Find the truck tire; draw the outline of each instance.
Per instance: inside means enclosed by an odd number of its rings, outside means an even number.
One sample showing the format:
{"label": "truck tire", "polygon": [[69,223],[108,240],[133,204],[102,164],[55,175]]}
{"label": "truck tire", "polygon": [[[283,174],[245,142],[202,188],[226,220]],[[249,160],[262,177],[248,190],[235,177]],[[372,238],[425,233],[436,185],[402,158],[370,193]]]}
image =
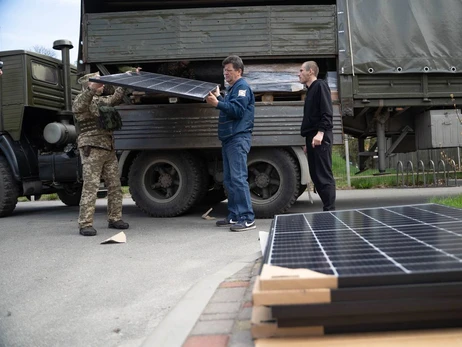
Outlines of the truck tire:
{"label": "truck tire", "polygon": [[248,178],[252,203],[255,215],[259,218],[273,218],[275,214],[281,214],[286,212],[295,202],[299,196],[300,186],[300,170],[294,158],[284,149],[258,149],[251,151],[248,157]]}
{"label": "truck tire", "polygon": [[15,208],[18,200],[19,192],[19,188],[16,181],[15,181],[11,170],[7,161],[4,157],[0,155],[0,217],[3,217],[11,215]]}
{"label": "truck tire", "polygon": [[206,196],[209,190],[210,183],[212,179],[208,171],[206,163],[204,159],[198,156],[194,155],[193,154],[194,165],[198,168],[199,172],[200,185],[198,191],[197,197],[195,203],[196,205],[200,205]]}
{"label": "truck tire", "polygon": [[70,206],[79,206],[82,192],[82,186],[78,187],[67,187],[66,185],[65,189],[61,189],[57,191],[57,194],[59,198],[65,205]]}
{"label": "truck tire", "polygon": [[171,217],[181,215],[190,209],[198,200],[203,182],[201,175],[203,173],[194,156],[187,152],[143,152],[136,157],[131,166],[128,177],[129,187],[131,195],[137,206],[148,215],[155,217]]}

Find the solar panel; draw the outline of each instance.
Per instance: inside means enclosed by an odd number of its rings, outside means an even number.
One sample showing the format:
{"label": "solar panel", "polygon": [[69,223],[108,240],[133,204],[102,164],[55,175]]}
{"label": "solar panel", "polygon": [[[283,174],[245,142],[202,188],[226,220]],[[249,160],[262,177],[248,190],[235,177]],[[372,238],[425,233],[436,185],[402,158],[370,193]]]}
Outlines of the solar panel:
{"label": "solar panel", "polygon": [[411,329],[423,329],[461,326],[462,312],[462,210],[435,204],[421,204],[366,209],[284,215],[275,216],[271,229],[261,272],[254,285],[253,300],[255,305],[270,307],[272,321],[277,323],[277,328],[310,327],[320,327],[325,334]]}
{"label": "solar panel", "polygon": [[93,82],[97,82],[149,92],[159,92],[181,97],[199,100],[205,100],[205,97],[212,91],[216,89],[217,84],[201,81],[165,75],[146,72],[126,72],[128,73],[123,73],[101,76],[98,78],[90,78],[89,80]]}
{"label": "solar panel", "polygon": [[[367,209],[284,215],[275,216],[271,230],[264,264],[293,269],[306,269],[335,278],[338,288],[380,285],[388,285],[460,281],[462,277],[462,210],[435,204],[421,204]],[[262,271],[262,282],[266,281]]]}

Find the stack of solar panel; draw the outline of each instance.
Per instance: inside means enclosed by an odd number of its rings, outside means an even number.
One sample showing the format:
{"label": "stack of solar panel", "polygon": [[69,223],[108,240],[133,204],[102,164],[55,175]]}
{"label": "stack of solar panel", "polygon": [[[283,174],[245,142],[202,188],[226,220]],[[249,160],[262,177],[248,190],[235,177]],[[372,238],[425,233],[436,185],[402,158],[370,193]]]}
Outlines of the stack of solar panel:
{"label": "stack of solar panel", "polygon": [[455,327],[462,327],[462,210],[434,204],[420,205],[276,216],[272,225],[261,273],[255,284],[253,295],[254,304],[252,333],[255,337],[317,335],[358,332],[368,332]]}

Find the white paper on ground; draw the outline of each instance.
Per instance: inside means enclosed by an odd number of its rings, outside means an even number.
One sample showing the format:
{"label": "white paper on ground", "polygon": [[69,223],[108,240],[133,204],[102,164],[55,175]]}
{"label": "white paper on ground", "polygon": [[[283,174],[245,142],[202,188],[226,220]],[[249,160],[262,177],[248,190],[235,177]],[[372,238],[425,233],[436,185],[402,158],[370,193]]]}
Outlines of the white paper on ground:
{"label": "white paper on ground", "polygon": [[115,235],[110,238],[106,239],[106,240],[101,242],[101,244],[119,243],[126,243],[126,236],[124,232],[121,232]]}

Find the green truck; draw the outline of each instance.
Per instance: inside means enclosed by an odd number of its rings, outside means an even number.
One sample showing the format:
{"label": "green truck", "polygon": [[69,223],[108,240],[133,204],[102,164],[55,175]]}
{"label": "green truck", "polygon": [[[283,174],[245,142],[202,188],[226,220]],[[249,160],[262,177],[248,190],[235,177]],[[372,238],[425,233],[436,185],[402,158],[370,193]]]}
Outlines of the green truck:
{"label": "green truck", "polygon": [[[334,97],[334,142],[341,145],[344,133],[359,139],[360,158],[378,155],[380,172],[385,172],[387,157],[394,153],[412,151],[434,145],[445,130],[437,133],[420,121],[441,114],[452,119],[458,115],[453,103],[462,97],[462,49],[459,43],[458,14],[462,13],[462,2],[458,0],[427,0],[424,7],[418,0],[367,1],[349,0],[325,0],[307,1],[301,6],[298,1],[164,1],[148,0],[134,3],[111,0],[82,0],[81,27],[77,70],[80,74],[97,71],[103,74],[119,73],[125,67],[141,66],[145,72],[158,72],[162,64],[188,61],[197,79],[224,85],[221,62],[228,54],[238,54],[243,58],[247,71],[258,71],[258,66],[271,65],[277,74],[279,66],[295,66],[293,74],[296,78],[300,64],[307,60],[316,60],[320,66],[320,78],[330,79]],[[128,187],[136,205],[151,216],[162,217],[178,216],[200,203],[212,204],[227,198],[222,185],[221,151],[216,134],[218,112],[203,102],[192,102],[166,95],[138,96],[134,93],[131,100],[118,107],[125,125],[116,134],[121,180]],[[78,156],[76,152],[73,120],[68,111],[71,97],[78,91],[72,70],[68,86],[64,86],[66,64],[26,52],[17,52],[17,59],[24,62],[22,77],[9,79],[8,56],[16,56],[11,52],[2,52],[0,58],[6,64],[1,78],[0,151],[0,217],[13,211],[18,196],[32,196],[54,191],[68,204],[78,201],[80,183]],[[257,99],[253,145],[248,161],[251,196],[257,217],[271,217],[275,214],[287,212],[309,183],[308,168],[299,131],[303,110],[303,92],[280,92],[273,86],[256,93]],[[36,58],[52,61],[60,80],[53,90],[36,87],[30,64]],[[366,138],[376,139],[376,145],[367,150],[363,144]],[[425,136],[435,137],[435,141],[418,141]],[[63,159],[56,171],[56,158]],[[45,96],[53,105],[40,101]]]}
{"label": "green truck", "polygon": [[62,51],[67,64],[59,60],[39,54],[20,50],[14,51],[0,52],[0,59],[3,63],[3,74],[0,78],[0,217],[7,216],[13,212],[20,196],[40,198],[41,194],[57,193],[60,199],[69,206],[75,206],[79,204],[82,184],[81,165],[75,143],[77,135],[75,130],[71,108],[72,98],[80,91],[80,87],[76,82],[76,68],[69,65],[69,50],[72,46],[68,40],[55,41],[55,48]]}

